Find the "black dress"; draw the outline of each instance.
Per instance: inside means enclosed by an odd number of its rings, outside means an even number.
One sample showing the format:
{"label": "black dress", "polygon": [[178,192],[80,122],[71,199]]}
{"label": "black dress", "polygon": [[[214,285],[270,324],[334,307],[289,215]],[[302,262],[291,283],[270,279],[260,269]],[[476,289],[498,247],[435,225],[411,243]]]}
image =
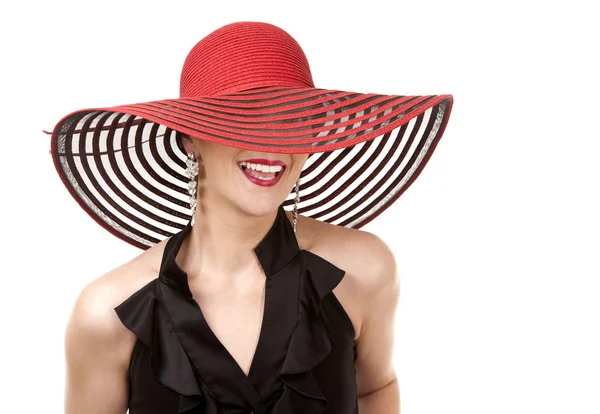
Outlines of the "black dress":
{"label": "black dress", "polygon": [[190,228],[189,224],[167,241],[158,277],[136,292],[115,309],[123,324],[137,336],[129,367],[129,414],[240,414],[244,413],[265,414],[357,414],[358,410],[355,368],[356,353],[352,322],[332,291],[345,275],[344,271],[317,255],[305,250],[300,250],[291,224],[280,205],[276,219],[267,234],[254,250],[266,276],[266,295],[262,325],[258,343],[248,377],[211,330],[189,288],[186,273],[175,263],[175,257]]}

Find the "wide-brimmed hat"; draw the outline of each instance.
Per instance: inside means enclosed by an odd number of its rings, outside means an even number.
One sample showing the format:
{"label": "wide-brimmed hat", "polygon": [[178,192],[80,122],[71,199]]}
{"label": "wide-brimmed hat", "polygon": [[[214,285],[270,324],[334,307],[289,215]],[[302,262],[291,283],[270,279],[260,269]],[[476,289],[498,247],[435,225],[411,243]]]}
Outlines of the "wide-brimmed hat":
{"label": "wide-brimmed hat", "polygon": [[[393,203],[414,181],[426,165],[443,133],[449,118],[453,101],[452,95],[407,96],[352,92],[318,88],[314,86],[309,64],[301,47],[287,32],[271,24],[259,22],[237,22],[219,28],[198,42],[189,53],[184,63],[180,80],[180,97],[126,105],[78,110],[60,120],[52,131],[51,152],[55,166],[64,184],[86,212],[112,234],[144,250],[187,225],[191,217],[186,170],[186,154],[181,141],[182,134],[242,149],[279,153],[310,153],[300,177],[298,214],[346,227],[359,228],[372,220]],[[282,205],[291,206],[295,201],[291,193]]]}

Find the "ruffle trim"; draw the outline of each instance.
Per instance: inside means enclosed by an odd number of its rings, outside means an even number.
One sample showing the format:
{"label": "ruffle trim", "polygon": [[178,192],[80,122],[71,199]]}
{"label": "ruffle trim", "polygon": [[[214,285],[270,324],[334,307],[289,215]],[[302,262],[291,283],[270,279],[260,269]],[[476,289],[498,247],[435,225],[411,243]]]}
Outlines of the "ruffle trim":
{"label": "ruffle trim", "polygon": [[[324,413],[328,402],[311,370],[327,358],[333,348],[334,342],[320,315],[322,299],[337,286],[344,277],[345,272],[326,260],[304,249],[301,253],[303,260],[303,273],[300,284],[298,320],[291,337],[286,356],[278,375],[283,387],[269,414],[289,414]],[[227,412],[219,406],[206,384],[196,377],[192,364],[184,350],[170,321],[169,315],[163,303],[160,289],[162,282],[156,278],[114,309],[124,325],[131,331],[150,349],[153,372],[160,383],[181,395],[178,413],[184,413],[202,404],[203,414],[223,414]]]}
{"label": "ruffle trim", "polygon": [[321,303],[324,297],[334,289],[344,277],[345,272],[323,258],[303,249],[302,254],[304,261],[304,274],[301,279],[298,322],[293,332],[284,362],[278,376],[286,386],[300,395],[286,395],[286,389],[275,405],[271,414],[298,413],[321,413],[326,409],[328,402],[311,371],[315,367],[327,358],[333,348],[334,342],[321,317]]}
{"label": "ruffle trim", "polygon": [[[150,349],[152,367],[155,377],[161,384],[179,394],[180,398],[178,413],[183,413],[202,403],[206,395],[200,387],[201,385],[197,380],[191,364],[173,329],[168,315],[161,299],[159,279],[154,279],[114,309],[116,313],[126,328],[133,332],[141,342]],[[217,410],[206,411],[206,414],[220,414]]]}

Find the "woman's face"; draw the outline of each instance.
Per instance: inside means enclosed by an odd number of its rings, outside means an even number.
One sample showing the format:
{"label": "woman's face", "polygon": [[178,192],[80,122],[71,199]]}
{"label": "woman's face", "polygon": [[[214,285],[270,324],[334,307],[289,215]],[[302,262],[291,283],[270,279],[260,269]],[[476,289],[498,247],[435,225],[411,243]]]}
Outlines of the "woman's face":
{"label": "woman's face", "polygon": [[[200,139],[184,137],[182,142],[187,152],[193,152],[199,164],[198,185],[198,204],[202,203],[203,199],[210,198],[218,205],[223,202],[232,204],[249,214],[260,216],[269,214],[274,210],[287,198],[300,174],[309,154],[286,154],[263,152],[235,148]],[[278,172],[262,172],[263,167],[254,165],[257,170],[249,171],[247,166],[243,162],[258,160],[255,164],[260,164],[260,159],[265,160],[262,165],[275,163],[281,165],[282,169]],[[269,178],[276,176],[272,181],[264,178]]]}

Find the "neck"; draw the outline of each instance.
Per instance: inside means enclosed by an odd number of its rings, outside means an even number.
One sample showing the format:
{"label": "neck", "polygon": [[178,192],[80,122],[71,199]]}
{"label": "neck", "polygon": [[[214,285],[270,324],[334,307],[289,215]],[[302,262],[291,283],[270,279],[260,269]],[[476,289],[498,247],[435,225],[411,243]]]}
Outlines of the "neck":
{"label": "neck", "polygon": [[195,223],[177,255],[177,262],[188,274],[189,281],[198,280],[210,281],[219,280],[218,284],[225,283],[234,283],[240,279],[247,279],[249,273],[261,272],[261,266],[253,250],[260,242],[272,226],[277,214],[276,209],[268,214],[260,216],[251,215],[228,203],[222,203],[218,205],[203,200],[198,203],[195,215]]}

